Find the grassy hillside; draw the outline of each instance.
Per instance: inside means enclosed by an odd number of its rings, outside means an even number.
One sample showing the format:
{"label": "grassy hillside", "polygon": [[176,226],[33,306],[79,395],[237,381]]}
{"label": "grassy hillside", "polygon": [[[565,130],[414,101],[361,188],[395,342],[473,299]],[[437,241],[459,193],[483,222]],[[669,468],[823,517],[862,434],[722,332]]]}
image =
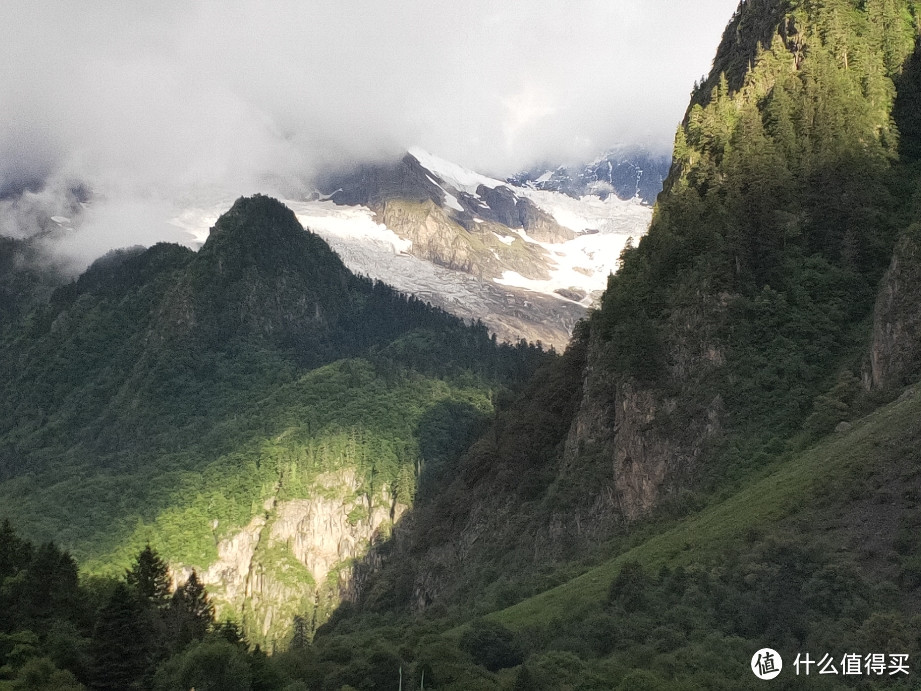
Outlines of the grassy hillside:
{"label": "grassy hillside", "polygon": [[[418,684],[424,672],[427,689],[724,689],[761,688],[748,667],[752,653],[765,645],[779,651],[785,662],[783,675],[773,682],[778,688],[864,688],[868,676],[853,677],[795,674],[795,654],[808,652],[816,660],[829,653],[838,664],[845,653],[908,653],[912,676],[921,645],[921,570],[918,559],[921,483],[921,394],[910,388],[900,398],[799,452],[775,456],[758,476],[712,497],[704,506],[682,518],[660,517],[602,546],[596,565],[568,565],[552,575],[561,584],[480,618],[468,618],[489,594],[468,601],[466,611],[451,618],[406,618],[338,613],[316,641],[309,659],[316,675],[364,688],[359,671],[375,655],[403,668],[404,677]],[[887,688],[915,688],[912,677],[897,676],[887,680]]]}
{"label": "grassy hillside", "polygon": [[[704,509],[679,521],[644,525],[637,534],[626,538],[617,556],[559,586],[488,616],[518,631],[563,619],[577,621],[606,598],[610,584],[628,562],[637,562],[652,574],[664,566],[669,568],[719,564],[729,554],[742,552],[767,535],[775,535],[803,547],[840,547],[840,559],[871,578],[877,575],[878,561],[889,562],[890,575],[900,576],[917,568],[912,554],[908,559],[899,556],[895,541],[912,530],[918,515],[916,500],[921,494],[921,396],[910,388],[903,398],[854,423],[852,428],[832,434],[806,451],[778,459],[736,491],[727,490]],[[874,525],[864,526],[861,522],[867,502],[873,504]],[[871,533],[873,540],[864,545],[860,532]],[[918,605],[911,596],[912,610]]]}
{"label": "grassy hillside", "polygon": [[[886,688],[914,689],[915,664],[921,649],[921,620],[917,590],[921,577],[918,559],[921,483],[921,395],[909,388],[902,397],[800,452],[777,457],[758,478],[715,497],[705,506],[683,518],[663,518],[603,547],[611,556],[572,578],[559,571],[560,585],[503,610],[458,625],[458,619],[357,615],[342,607],[311,645],[295,630],[288,649],[269,658],[249,652],[231,627],[198,634],[185,651],[172,642],[156,673],[157,683],[219,674],[228,665],[243,688],[343,688],[389,688],[401,681],[410,688],[447,689],[595,689],[761,689],[748,667],[752,652],[765,645],[777,649],[784,658],[784,673],[772,683],[780,689],[863,688],[881,681],[869,673],[852,676],[795,675],[795,655],[807,652],[816,661],[828,654],[839,669],[843,654],[906,653],[911,674],[886,678]],[[74,685],[76,680],[124,670],[94,665],[96,640],[106,640],[106,625],[98,623],[90,637],[85,622],[93,620],[93,604],[111,599],[100,615],[106,617],[123,591],[77,590],[75,567],[51,547],[31,552],[5,529],[0,530],[0,579],[8,578],[2,594],[28,593],[51,574],[51,617],[25,597],[13,601],[19,627],[28,622],[32,632],[0,636],[0,655],[10,663],[3,673],[38,679],[45,675]],[[8,577],[9,561],[27,563],[16,579]],[[37,570],[46,557],[61,563],[53,569]],[[162,613],[168,623],[180,599]],[[217,668],[208,668],[207,659],[221,660]],[[143,637],[133,647],[149,645]]]}

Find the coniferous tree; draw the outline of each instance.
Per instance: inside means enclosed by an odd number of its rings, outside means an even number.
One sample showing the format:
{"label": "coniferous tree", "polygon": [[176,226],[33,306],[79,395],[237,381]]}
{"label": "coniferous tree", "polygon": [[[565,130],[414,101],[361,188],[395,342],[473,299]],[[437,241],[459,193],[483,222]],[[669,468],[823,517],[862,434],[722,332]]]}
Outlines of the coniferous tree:
{"label": "coniferous tree", "polygon": [[214,623],[214,607],[209,598],[194,569],[187,581],[175,591],[170,604],[169,614],[171,633],[171,639],[175,650],[180,650],[193,641],[203,639]]}
{"label": "coniferous tree", "polygon": [[92,665],[93,686],[98,689],[118,691],[143,688],[145,678],[153,661],[151,633],[145,622],[143,606],[130,588],[121,582],[116,585],[109,601],[100,613],[95,626],[90,646]]}
{"label": "coniferous tree", "polygon": [[233,621],[226,620],[214,625],[213,630],[214,635],[223,639],[246,650],[249,648],[249,643],[241,627]]}
{"label": "coniferous tree", "polygon": [[17,536],[8,519],[4,519],[0,527],[0,579],[13,575],[29,563],[31,552],[31,545]]}
{"label": "coniferous tree", "polygon": [[46,629],[48,620],[55,618],[66,618],[76,610],[78,599],[78,573],[77,566],[72,557],[58,548],[54,543],[49,542],[40,546],[36,551],[29,565],[20,600],[25,609],[26,616],[35,623],[41,622],[39,629]]}
{"label": "coniferous tree", "polygon": [[293,630],[292,639],[289,647],[294,650],[304,650],[309,644],[309,639],[307,623],[304,617],[296,614],[293,619]]}
{"label": "coniferous tree", "polygon": [[131,569],[127,571],[125,576],[127,584],[137,595],[142,602],[146,602],[158,609],[163,609],[169,605],[170,599],[171,584],[169,570],[166,564],[148,544],[138,556]]}
{"label": "coniferous tree", "polygon": [[[12,580],[16,575],[27,568],[32,559],[32,547],[30,543],[19,538],[13,530],[8,520],[4,520],[0,527],[0,632],[9,632],[22,626],[23,621],[22,602],[20,598],[22,583],[20,579]],[[9,578],[9,584],[4,582]]]}

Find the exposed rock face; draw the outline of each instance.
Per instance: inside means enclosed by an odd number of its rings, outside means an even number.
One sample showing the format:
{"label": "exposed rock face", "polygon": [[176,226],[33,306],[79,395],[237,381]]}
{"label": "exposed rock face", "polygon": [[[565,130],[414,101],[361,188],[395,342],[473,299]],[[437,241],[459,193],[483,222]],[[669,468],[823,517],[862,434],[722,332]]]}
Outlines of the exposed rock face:
{"label": "exposed rock face", "polygon": [[868,367],[864,374],[864,384],[867,389],[890,390],[909,384],[921,377],[921,310],[917,309],[921,291],[921,224],[914,224],[897,244],[888,270],[881,284],[874,311],[873,341],[871,347]]}
{"label": "exposed rock face", "polygon": [[509,178],[509,182],[518,186],[528,186],[543,190],[559,191],[574,197],[593,194],[603,198],[612,193],[623,199],[638,198],[649,204],[654,203],[672,164],[670,152],[659,153],[640,149],[611,150],[591,163],[575,167],[561,166],[551,170],[539,167],[518,174]]}
{"label": "exposed rock face", "polygon": [[412,203],[401,200],[392,200],[383,204],[378,211],[379,218],[387,227],[402,237],[411,241],[414,255],[445,267],[488,279],[500,277],[505,270],[513,270],[528,278],[547,279],[548,258],[546,251],[538,245],[517,238],[509,246],[498,239],[497,234],[509,232],[506,228],[487,222],[477,224],[469,231],[450,218],[443,209],[432,202]]}
{"label": "exposed rock face", "polygon": [[521,227],[521,221],[517,207],[517,198],[509,187],[503,186],[491,188],[481,184],[477,188],[476,193],[488,206],[487,211],[491,211],[490,215],[492,219],[511,228]]}
{"label": "exposed rock face", "polygon": [[231,602],[242,600],[247,594],[249,577],[254,555],[266,522],[265,516],[255,516],[244,529],[230,538],[220,541],[217,547],[219,558],[204,574],[202,581],[211,588],[220,587],[223,598]]}
{"label": "exposed rock face", "polygon": [[402,199],[419,203],[429,200],[439,204],[444,201],[444,192],[426,176],[425,171],[414,157],[407,154],[397,165],[363,166],[356,172],[341,178],[334,178],[324,183],[336,190],[330,197],[338,204],[349,205],[363,205],[373,208],[390,199]]}
{"label": "exposed rock face", "polygon": [[536,240],[547,242],[563,242],[576,237],[576,233],[559,225],[551,216],[540,209],[530,200],[519,196],[507,185],[488,186],[483,184],[469,190],[458,189],[422,166],[413,155],[407,154],[398,165],[363,167],[354,175],[326,182],[339,188],[330,196],[337,204],[369,206],[376,213],[379,221],[402,237],[413,241],[410,253],[443,266],[482,278],[497,278],[506,270],[513,270],[529,278],[542,279],[547,277],[548,260],[540,246],[516,241],[514,250],[491,234],[508,235],[509,230],[524,229]]}
{"label": "exposed rock face", "polygon": [[532,237],[539,241],[551,243],[561,243],[572,239],[577,236],[573,231],[560,225],[550,216],[528,199],[523,198],[518,201],[516,207],[521,225]]}
{"label": "exposed rock face", "polygon": [[[518,417],[504,425],[524,424],[511,435],[518,446],[524,438],[545,436],[535,448],[553,449],[551,458],[539,459],[540,450],[511,448],[499,424],[473,448],[455,483],[432,506],[414,510],[396,530],[387,561],[411,570],[400,591],[407,605],[416,612],[465,599],[469,584],[480,585],[483,563],[501,570],[508,559],[541,565],[564,561],[576,552],[607,539],[687,486],[711,442],[723,435],[724,404],[719,394],[702,400],[703,382],[725,363],[716,333],[724,315],[728,296],[705,297],[696,305],[673,310],[666,337],[669,390],[649,386],[612,366],[612,344],[595,328],[565,354],[561,370],[549,375],[554,384],[536,392],[535,404],[519,401]],[[381,568],[381,556],[373,551],[361,565],[350,598],[362,602],[375,603],[375,579],[367,574]]]}
{"label": "exposed rock face", "polygon": [[[726,299],[718,298],[705,301],[699,307],[676,310],[670,320],[667,350],[670,355],[668,368],[673,389],[667,393],[649,387],[630,377],[614,372],[609,365],[608,345],[596,334],[592,333],[583,376],[583,396],[565,444],[563,473],[580,473],[583,465],[601,458],[611,464],[610,502],[622,520],[631,521],[644,515],[660,501],[663,495],[681,486],[689,477],[707,442],[721,434],[723,401],[718,394],[705,406],[689,406],[701,382],[724,362],[721,350],[717,347],[714,332]],[[686,411],[682,419],[674,419],[679,411]]]}
{"label": "exposed rock face", "polygon": [[[330,175],[317,184],[329,193],[328,200],[339,206],[359,206],[384,233],[378,235],[356,225],[356,233],[344,232],[344,226],[331,220],[338,212],[303,207],[302,222],[324,236],[352,269],[389,284],[465,319],[481,320],[500,339],[515,342],[522,338],[564,350],[577,320],[585,315],[613,269],[621,242],[644,235],[652,210],[637,203],[602,202],[595,195],[576,200],[531,184],[517,185],[475,172],[416,149],[397,163],[383,163]],[[384,252],[371,252],[371,248],[384,246]]]}
{"label": "exposed rock face", "polygon": [[[322,623],[350,587],[351,568],[342,568],[366,554],[370,546],[389,532],[391,526],[409,507],[396,501],[385,486],[373,498],[361,493],[361,484],[353,470],[344,469],[317,477],[315,495],[309,499],[277,500],[278,492],[265,503],[263,514],[253,517],[246,527],[217,544],[219,559],[204,572],[203,579],[221,610],[228,610],[243,620],[248,630],[264,643],[283,643],[295,615],[304,617],[315,628]],[[172,570],[187,576],[186,570],[180,566]]]}

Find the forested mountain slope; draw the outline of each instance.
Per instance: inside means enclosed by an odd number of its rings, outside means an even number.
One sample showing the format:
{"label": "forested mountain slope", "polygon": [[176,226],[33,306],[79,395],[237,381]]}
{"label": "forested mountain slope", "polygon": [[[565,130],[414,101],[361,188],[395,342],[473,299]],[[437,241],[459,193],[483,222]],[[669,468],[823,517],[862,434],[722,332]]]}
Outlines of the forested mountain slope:
{"label": "forested mountain slope", "polygon": [[710,76],[696,92],[676,136],[675,159],[648,236],[622,256],[622,269],[611,278],[601,306],[576,333],[568,351],[514,408],[500,413],[491,429],[465,457],[457,480],[430,505],[417,507],[397,530],[391,563],[361,592],[366,608],[451,611],[477,597],[488,610],[545,583],[550,564],[564,565],[649,516],[693,511],[717,492],[739,485],[848,420],[859,417],[918,377],[918,224],[921,219],[921,178],[918,159],[919,6],[911,2],[764,2],[742,2],[726,31]]}
{"label": "forested mountain slope", "polygon": [[225,613],[243,620],[255,641],[283,636],[297,613],[319,624],[348,581],[347,563],[384,536],[421,488],[433,482],[479,429],[500,392],[529,374],[544,355],[532,346],[498,346],[482,326],[473,327],[380,284],[353,276],[319,236],[304,231],[289,210],[270,198],[240,199],[217,223],[199,253],[172,244],[109,254],[7,331],[0,352],[0,372],[5,383],[0,405],[0,496],[3,514],[30,537],[59,541],[93,572],[121,569],[146,541],[155,544],[180,578],[196,567]]}

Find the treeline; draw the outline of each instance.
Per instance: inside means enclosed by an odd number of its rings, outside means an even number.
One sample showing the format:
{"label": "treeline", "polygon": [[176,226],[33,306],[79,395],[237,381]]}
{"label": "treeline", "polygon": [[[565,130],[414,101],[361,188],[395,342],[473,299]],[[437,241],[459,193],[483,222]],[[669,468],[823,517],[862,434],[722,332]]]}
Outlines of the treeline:
{"label": "treeline", "polygon": [[237,686],[236,676],[252,679],[265,657],[257,648],[251,649],[239,628],[231,621],[215,622],[214,608],[194,570],[175,589],[167,566],[149,546],[139,554],[121,579],[79,579],[76,561],[52,542],[36,545],[17,536],[6,519],[0,526],[0,689],[107,689],[122,691],[127,689],[254,688]]}

